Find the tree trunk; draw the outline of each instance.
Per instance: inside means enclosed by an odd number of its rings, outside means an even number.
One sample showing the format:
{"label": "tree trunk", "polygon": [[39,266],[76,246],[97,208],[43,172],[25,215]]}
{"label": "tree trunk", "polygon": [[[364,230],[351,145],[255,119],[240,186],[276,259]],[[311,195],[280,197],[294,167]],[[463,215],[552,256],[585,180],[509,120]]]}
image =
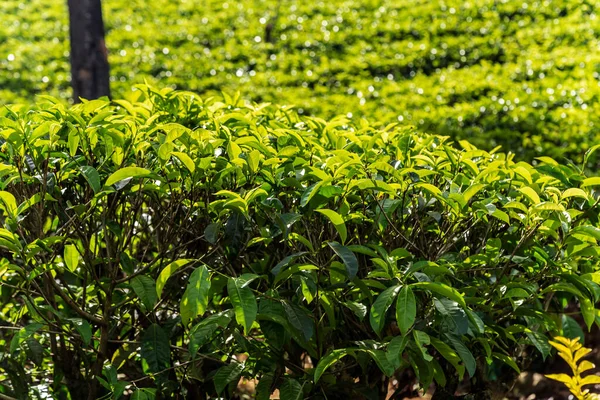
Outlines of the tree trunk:
{"label": "tree trunk", "polygon": [[73,96],[75,103],[80,102],[80,98],[95,99],[104,96],[110,96],[108,59],[104,36],[104,26],[101,7],[101,0],[68,0],[70,23],[70,35],[71,51],[70,55]]}

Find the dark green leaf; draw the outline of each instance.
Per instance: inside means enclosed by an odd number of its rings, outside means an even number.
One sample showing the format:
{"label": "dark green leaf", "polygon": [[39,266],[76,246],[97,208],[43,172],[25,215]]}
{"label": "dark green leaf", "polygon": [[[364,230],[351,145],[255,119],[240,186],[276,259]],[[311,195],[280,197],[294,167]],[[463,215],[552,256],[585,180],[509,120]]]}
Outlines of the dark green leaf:
{"label": "dark green leaf", "polygon": [[396,307],[396,317],[398,326],[402,334],[405,335],[415,322],[416,314],[416,301],[413,293],[409,286],[404,286],[400,291],[397,298]]}
{"label": "dark green leaf", "polygon": [[373,304],[370,311],[370,324],[373,330],[378,334],[380,334],[385,324],[386,315],[387,311],[396,297],[401,287],[400,285],[396,285],[388,288],[379,295]]}
{"label": "dark green leaf", "polygon": [[83,166],[79,168],[81,172],[92,189],[94,193],[98,193],[101,189],[101,183],[99,174],[96,169],[90,166]]}
{"label": "dark green leaf", "polygon": [[358,261],[356,257],[352,251],[346,247],[341,245],[336,242],[328,242],[328,244],[333,250],[342,260],[346,268],[346,271],[350,280],[354,279],[358,271]]}
{"label": "dark green leaf", "polygon": [[140,299],[146,311],[151,311],[156,303],[157,299],[156,287],[153,279],[147,276],[143,275],[138,275],[131,280],[131,285],[134,290],[136,294]]}
{"label": "dark green leaf", "polygon": [[233,362],[230,364],[220,368],[216,373],[213,379],[217,393],[221,394],[226,387],[230,383],[238,380],[240,376],[244,369],[244,364],[235,362]]}
{"label": "dark green leaf", "polygon": [[251,289],[245,285],[246,281],[239,278],[229,278],[227,284],[227,291],[234,309],[236,320],[243,328],[245,333],[248,334],[256,318],[257,312],[257,304],[256,299]]}
{"label": "dark green leaf", "polygon": [[170,346],[168,336],[158,324],[151,324],[145,331],[142,338],[141,355],[148,365],[150,373],[158,373],[170,367]]}
{"label": "dark green leaf", "polygon": [[280,399],[300,400],[304,399],[303,391],[302,386],[297,380],[290,378],[286,378],[280,387]]}

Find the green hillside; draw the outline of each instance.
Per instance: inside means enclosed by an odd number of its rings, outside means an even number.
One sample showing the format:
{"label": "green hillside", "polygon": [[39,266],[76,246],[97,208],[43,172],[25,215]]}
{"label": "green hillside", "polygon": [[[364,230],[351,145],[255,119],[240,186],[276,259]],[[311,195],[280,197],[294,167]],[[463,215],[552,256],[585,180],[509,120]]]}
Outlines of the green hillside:
{"label": "green hillside", "polygon": [[[356,0],[308,2],[284,0],[231,2],[187,0],[124,1],[106,0],[104,6],[114,94],[123,97],[134,83],[144,82],[192,90],[204,95],[238,90],[249,100],[301,105],[300,112],[327,118],[340,114],[367,117],[371,122],[383,125],[392,122],[415,125],[421,130],[467,139],[487,149],[500,145],[528,159],[542,154],[560,159],[563,155],[579,161],[584,150],[598,139],[598,116],[593,111],[600,91],[598,84],[600,59],[598,33],[600,27],[592,2],[559,0],[530,3],[521,1],[360,1]],[[29,102],[36,93],[48,93],[67,99],[69,95],[67,5],[51,0],[3,1],[0,5],[3,19],[0,31],[0,102]],[[273,44],[264,42],[267,24],[273,23]]]}

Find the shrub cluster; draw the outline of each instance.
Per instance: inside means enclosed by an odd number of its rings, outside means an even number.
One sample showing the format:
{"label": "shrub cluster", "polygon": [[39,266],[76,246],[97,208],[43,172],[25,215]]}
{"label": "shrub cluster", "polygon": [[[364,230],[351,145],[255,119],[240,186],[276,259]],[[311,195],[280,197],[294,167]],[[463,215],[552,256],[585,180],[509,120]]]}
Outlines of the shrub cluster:
{"label": "shrub cluster", "polygon": [[232,396],[241,377],[255,380],[257,399],[266,399],[277,388],[284,399],[384,398],[390,389],[400,393],[415,381],[425,388],[435,381],[438,399],[458,388],[491,396],[508,389],[518,372],[551,352],[548,336],[579,337],[583,331],[570,315],[580,312],[588,328],[599,321],[595,305],[600,296],[598,202],[599,177],[585,177],[580,164],[561,165],[545,156],[537,166],[515,161],[511,155],[480,150],[466,142],[452,143],[445,137],[420,134],[393,124],[377,130],[364,121],[304,117],[285,107],[242,103],[238,96],[204,100],[191,93],[139,86],[134,101],[94,100],[69,108],[46,96],[32,112],[15,106],[0,110],[0,321],[0,392],[18,399],[50,395],[78,399],[135,394],[136,398],[210,398]]}
{"label": "shrub cluster", "polygon": [[[599,94],[600,60],[595,5],[587,1],[554,0],[551,4],[518,0],[469,2],[454,0],[440,2],[339,0],[322,2],[299,2],[294,0],[208,1],[200,8],[194,1],[103,0],[113,91],[119,98],[128,94],[132,84],[145,82],[199,92],[204,96],[240,90],[253,101],[297,105],[303,113],[330,119],[342,111],[383,124],[394,122],[417,126],[420,130],[467,140],[485,150],[501,145],[528,162],[540,155],[550,156],[561,162],[563,156],[579,161],[583,152],[600,140],[597,104]],[[0,103],[30,102],[38,92],[69,99],[68,27],[66,3],[52,0],[3,0],[0,9],[6,22],[0,29]]]}

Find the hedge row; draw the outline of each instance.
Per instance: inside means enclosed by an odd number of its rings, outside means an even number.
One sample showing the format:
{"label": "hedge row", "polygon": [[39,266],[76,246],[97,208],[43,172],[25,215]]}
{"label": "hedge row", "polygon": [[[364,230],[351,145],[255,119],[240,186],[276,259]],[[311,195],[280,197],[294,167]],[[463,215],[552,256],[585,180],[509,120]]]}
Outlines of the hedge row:
{"label": "hedge row", "polygon": [[[600,120],[596,111],[599,96],[600,62],[595,5],[589,1],[554,0],[549,3],[517,0],[468,2],[452,0],[442,2],[337,0],[317,3],[293,0],[205,1],[200,7],[197,1],[143,0],[103,0],[113,91],[119,98],[127,96],[133,83],[148,83],[196,91],[205,96],[240,90],[252,101],[295,105],[304,113],[330,119],[341,112],[367,118],[379,127],[394,122],[417,126],[420,130],[467,140],[488,151],[498,145],[530,163],[538,155],[550,156],[561,162],[565,156],[579,163],[584,152],[600,140]],[[0,28],[0,103],[33,102],[36,94],[43,93],[69,99],[68,23],[66,3],[52,0],[3,0],[0,5],[5,22]],[[267,26],[272,26],[268,43]]]}
{"label": "hedge row", "polygon": [[69,108],[46,96],[33,111],[14,106],[0,109],[0,303],[0,393],[18,398],[56,397],[80,399],[135,394],[136,398],[213,398],[237,393],[239,377],[257,380],[256,399],[266,399],[277,388],[285,399],[383,398],[396,380],[398,394],[416,380],[423,389],[436,382],[436,396],[453,393],[461,382],[463,390],[492,396],[507,390],[518,373],[551,353],[548,336],[583,336],[574,314],[581,314],[587,330],[600,322],[595,306],[600,296],[598,202],[599,177],[586,177],[580,164],[561,165],[544,156],[538,166],[514,161],[512,155],[480,150],[463,141],[454,144],[445,137],[417,133],[393,124],[377,130],[364,121],[304,117],[285,107],[242,103],[238,96],[203,100],[194,94],[139,86],[134,102],[94,100]]}

